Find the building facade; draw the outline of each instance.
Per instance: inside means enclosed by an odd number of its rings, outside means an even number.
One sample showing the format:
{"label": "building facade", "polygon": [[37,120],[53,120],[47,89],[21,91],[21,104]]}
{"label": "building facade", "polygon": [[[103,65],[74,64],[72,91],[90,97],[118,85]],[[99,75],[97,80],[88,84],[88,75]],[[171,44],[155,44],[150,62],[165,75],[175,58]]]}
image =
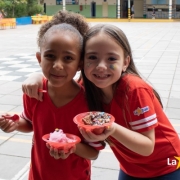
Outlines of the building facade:
{"label": "building facade", "polygon": [[130,13],[132,5],[134,5],[135,18],[152,18],[152,16],[153,6],[155,9],[155,17],[159,19],[175,19],[180,18],[180,0],[93,0],[95,1],[89,0],[44,0],[45,13],[48,15],[52,15],[56,13],[58,11],[62,9],[66,9],[66,10],[75,12],[83,15],[88,18],[130,18]]}

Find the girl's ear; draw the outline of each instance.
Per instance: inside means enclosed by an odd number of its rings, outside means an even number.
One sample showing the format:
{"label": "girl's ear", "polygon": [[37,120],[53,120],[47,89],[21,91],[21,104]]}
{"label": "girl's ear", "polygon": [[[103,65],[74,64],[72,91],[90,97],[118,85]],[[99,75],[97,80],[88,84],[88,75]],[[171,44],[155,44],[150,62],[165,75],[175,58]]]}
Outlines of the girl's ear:
{"label": "girl's ear", "polygon": [[130,56],[127,56],[125,59],[123,68],[123,72],[125,72],[129,65],[130,61]]}
{"label": "girl's ear", "polygon": [[36,52],[36,57],[41,67],[41,53],[40,52]]}

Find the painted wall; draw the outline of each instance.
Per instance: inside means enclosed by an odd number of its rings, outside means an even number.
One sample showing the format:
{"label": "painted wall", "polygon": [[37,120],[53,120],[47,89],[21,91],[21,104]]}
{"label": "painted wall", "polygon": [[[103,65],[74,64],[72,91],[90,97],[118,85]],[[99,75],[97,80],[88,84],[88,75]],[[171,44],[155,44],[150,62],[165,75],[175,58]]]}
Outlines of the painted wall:
{"label": "painted wall", "polygon": [[[88,18],[91,18],[91,6],[89,5],[84,6],[83,4],[83,9],[84,10],[80,11],[79,5],[66,5],[66,10],[75,12],[80,14]],[[46,8],[46,14],[50,16],[54,15],[58,11],[63,9],[63,6],[61,5],[48,5]],[[116,5],[109,5],[108,8],[108,18],[116,18]],[[96,18],[101,18],[103,17],[102,6],[103,5],[96,5]]]}
{"label": "painted wall", "polygon": [[143,0],[135,0],[134,3],[135,19],[136,18],[142,18],[143,16]]}
{"label": "painted wall", "polygon": [[56,5],[56,0],[44,0],[44,3],[46,3],[46,5]]}
{"label": "painted wall", "polygon": [[[66,5],[66,10],[75,12],[81,14],[86,17],[89,18],[91,18],[91,9],[90,2],[91,4],[92,0],[79,0],[79,4],[83,6],[83,10],[81,12],[79,6],[80,5]],[[56,0],[44,0],[46,3],[46,14],[51,16],[53,15],[60,10],[62,10],[62,5],[56,5]],[[169,0],[146,0],[146,6],[147,10],[148,8],[152,9],[152,5],[154,4],[157,10],[158,9],[168,9]],[[143,18],[143,1],[145,0],[134,0],[135,18]],[[116,0],[107,0],[108,6],[108,10],[107,14],[108,14],[107,18],[116,18]],[[101,0],[94,0],[96,3],[96,18],[102,18],[106,16],[104,15],[103,17],[103,12],[102,3],[105,1]],[[180,0],[175,0],[176,5],[180,4]],[[123,8],[122,5],[123,5],[122,1],[124,1],[125,0],[121,0],[121,6],[122,9]],[[121,8],[121,10],[121,16],[123,12],[122,10]]]}

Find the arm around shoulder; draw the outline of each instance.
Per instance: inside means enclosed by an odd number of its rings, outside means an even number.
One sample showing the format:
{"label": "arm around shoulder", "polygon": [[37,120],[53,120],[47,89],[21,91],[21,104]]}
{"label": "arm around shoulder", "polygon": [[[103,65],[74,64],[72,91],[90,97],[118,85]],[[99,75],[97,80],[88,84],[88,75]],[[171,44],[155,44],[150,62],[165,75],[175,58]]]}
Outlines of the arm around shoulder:
{"label": "arm around shoulder", "polygon": [[22,89],[23,93],[28,95],[29,97],[34,98],[38,100],[41,100],[42,102],[42,94],[44,93],[39,93],[38,90],[41,89],[42,89],[43,85],[43,80],[44,76],[40,73],[34,73],[28,77],[23,83],[22,85]]}

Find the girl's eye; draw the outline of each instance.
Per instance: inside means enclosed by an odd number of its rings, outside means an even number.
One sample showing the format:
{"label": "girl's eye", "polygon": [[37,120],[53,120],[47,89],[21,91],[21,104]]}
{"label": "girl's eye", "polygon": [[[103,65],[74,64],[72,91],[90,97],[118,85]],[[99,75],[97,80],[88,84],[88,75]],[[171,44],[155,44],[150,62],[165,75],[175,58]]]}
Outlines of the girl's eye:
{"label": "girl's eye", "polygon": [[56,57],[52,54],[47,54],[46,53],[45,58],[50,59],[54,59]]}
{"label": "girl's eye", "polygon": [[70,56],[66,56],[65,59],[65,60],[69,60],[67,61],[74,59]]}
{"label": "girl's eye", "polygon": [[117,59],[113,57],[109,57],[108,60],[111,61],[115,61]]}
{"label": "girl's eye", "polygon": [[88,59],[93,60],[97,59],[97,57],[92,55],[88,57]]}

